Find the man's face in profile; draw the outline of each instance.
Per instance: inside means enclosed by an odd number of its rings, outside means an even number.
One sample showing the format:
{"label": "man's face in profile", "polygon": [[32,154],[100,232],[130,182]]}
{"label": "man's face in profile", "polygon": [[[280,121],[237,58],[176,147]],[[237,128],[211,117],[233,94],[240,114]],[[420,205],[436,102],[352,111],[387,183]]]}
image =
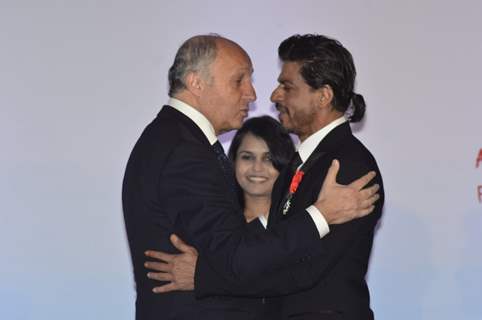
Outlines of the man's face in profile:
{"label": "man's face in profile", "polygon": [[279,85],[273,92],[271,96],[271,101],[275,103],[276,107],[279,112],[279,119],[281,123],[287,130],[296,134],[301,138],[306,137],[315,132],[313,128],[316,127],[316,116],[321,98],[321,92],[312,88],[307,84],[300,73],[301,64],[297,62],[284,62],[278,79]]}
{"label": "man's face in profile", "polygon": [[209,67],[209,73],[211,78],[206,83],[202,99],[204,105],[208,106],[209,110],[209,118],[218,134],[224,132],[234,129],[240,128],[249,111],[249,103],[253,102],[256,98],[256,94],[252,82],[252,74],[253,70],[251,62],[248,55],[241,48],[234,44],[221,41],[218,41],[218,49],[215,60]]}

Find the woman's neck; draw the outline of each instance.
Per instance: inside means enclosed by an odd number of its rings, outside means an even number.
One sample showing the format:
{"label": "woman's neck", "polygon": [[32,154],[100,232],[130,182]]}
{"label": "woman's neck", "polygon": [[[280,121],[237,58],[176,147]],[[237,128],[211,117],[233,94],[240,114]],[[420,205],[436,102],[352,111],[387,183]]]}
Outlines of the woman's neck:
{"label": "woman's neck", "polygon": [[245,200],[244,215],[248,223],[249,222],[263,214],[267,218],[269,213],[271,201],[271,196],[251,196],[245,194],[244,199]]}

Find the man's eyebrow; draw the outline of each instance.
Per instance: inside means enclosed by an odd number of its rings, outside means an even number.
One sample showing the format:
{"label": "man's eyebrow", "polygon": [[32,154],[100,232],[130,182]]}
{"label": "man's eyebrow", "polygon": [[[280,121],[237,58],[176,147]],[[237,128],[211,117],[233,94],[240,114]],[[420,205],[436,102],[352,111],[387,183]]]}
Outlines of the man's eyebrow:
{"label": "man's eyebrow", "polygon": [[254,73],[254,68],[252,67],[244,67],[240,69],[240,72],[247,72],[251,74]]}
{"label": "man's eyebrow", "polygon": [[282,84],[292,84],[292,81],[282,78],[278,78],[278,82]]}

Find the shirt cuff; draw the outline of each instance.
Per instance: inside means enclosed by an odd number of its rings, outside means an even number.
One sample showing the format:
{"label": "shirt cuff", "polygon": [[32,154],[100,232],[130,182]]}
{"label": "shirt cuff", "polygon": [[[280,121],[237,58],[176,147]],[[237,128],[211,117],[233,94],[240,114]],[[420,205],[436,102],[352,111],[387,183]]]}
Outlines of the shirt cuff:
{"label": "shirt cuff", "polygon": [[324,217],[317,208],[313,205],[309,206],[306,210],[310,215],[319,233],[320,237],[321,238],[322,238],[330,232],[329,227],[327,222]]}

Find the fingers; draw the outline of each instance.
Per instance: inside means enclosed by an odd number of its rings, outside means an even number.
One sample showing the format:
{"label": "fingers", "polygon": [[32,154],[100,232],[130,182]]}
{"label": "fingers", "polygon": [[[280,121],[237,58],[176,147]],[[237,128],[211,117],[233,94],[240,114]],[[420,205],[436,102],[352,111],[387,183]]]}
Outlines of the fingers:
{"label": "fingers", "polygon": [[375,206],[373,206],[373,205],[365,209],[363,209],[358,212],[356,217],[354,218],[360,218],[366,216],[372,212],[374,210]]}
{"label": "fingers", "polygon": [[172,269],[172,265],[170,264],[158,262],[154,262],[148,261],[149,262],[145,262],[144,265],[147,269],[164,272],[170,272]]}
{"label": "fingers", "polygon": [[[373,211],[375,207],[374,203],[380,198],[379,194],[372,194],[369,198],[362,201],[358,210],[357,210],[354,218],[360,218],[365,216],[369,214]],[[379,188],[375,189],[378,190],[378,189]],[[365,191],[367,190],[362,190]]]}
{"label": "fingers", "polygon": [[157,287],[156,286],[153,290],[154,293],[165,293],[178,290],[179,289],[177,285],[176,284],[171,282],[165,285]]}
{"label": "fingers", "polygon": [[170,262],[174,259],[175,255],[168,254],[163,252],[151,250],[149,250],[144,253],[144,254],[149,257],[152,258],[166,262]]}
{"label": "fingers", "polygon": [[174,280],[174,278],[172,274],[164,272],[154,273],[156,272],[150,272],[146,274],[149,279],[163,281],[169,281],[169,282]]}
{"label": "fingers", "polygon": [[374,184],[374,185],[367,188],[363,189],[360,191],[359,192],[362,198],[368,198],[372,196],[377,193],[380,187],[378,184]]}
{"label": "fingers", "polygon": [[370,172],[361,177],[354,181],[348,186],[355,188],[357,189],[355,190],[360,190],[364,188],[376,175],[377,174],[373,171],[370,171]]}
{"label": "fingers", "polygon": [[[379,186],[380,185],[376,184],[366,189],[359,191],[362,199],[364,199],[360,202],[359,209],[360,210],[361,210],[359,214],[357,212],[357,217],[361,217],[366,215],[373,211],[374,205],[374,204],[380,197],[379,193],[375,193],[379,190]],[[368,210],[368,212],[365,211]]]}
{"label": "fingers", "polygon": [[171,242],[176,249],[183,253],[197,253],[196,249],[195,248],[188,245],[180,238],[177,235],[173,234],[170,237]]}
{"label": "fingers", "polygon": [[362,201],[361,205],[361,209],[365,209],[374,206],[374,204],[380,197],[377,193],[369,198],[363,201]]}
{"label": "fingers", "polygon": [[378,193],[376,193],[379,189],[379,185],[376,184],[366,189],[359,191],[361,203],[360,201],[360,209],[364,209],[374,204],[380,197]]}
{"label": "fingers", "polygon": [[334,159],[331,164],[326,175],[324,180],[323,185],[324,186],[328,184],[335,184],[336,182],[336,177],[338,173],[340,166],[339,161],[336,159]]}

